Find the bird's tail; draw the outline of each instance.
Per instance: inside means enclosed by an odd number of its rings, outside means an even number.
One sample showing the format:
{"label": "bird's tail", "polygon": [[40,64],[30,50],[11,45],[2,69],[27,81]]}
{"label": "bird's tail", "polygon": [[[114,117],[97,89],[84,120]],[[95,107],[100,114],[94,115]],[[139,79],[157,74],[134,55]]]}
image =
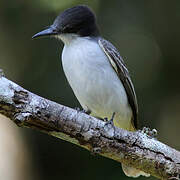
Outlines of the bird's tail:
{"label": "bird's tail", "polygon": [[130,177],[134,177],[135,178],[140,176],[141,175],[147,177],[148,177],[151,175],[139,170],[132,167],[129,167],[124,164],[122,164],[122,168],[124,172],[126,175],[126,176]]}

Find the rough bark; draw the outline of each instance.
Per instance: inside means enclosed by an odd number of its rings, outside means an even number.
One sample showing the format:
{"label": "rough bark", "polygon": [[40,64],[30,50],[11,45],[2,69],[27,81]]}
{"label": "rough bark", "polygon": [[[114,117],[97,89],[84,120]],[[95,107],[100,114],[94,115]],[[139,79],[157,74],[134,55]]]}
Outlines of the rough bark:
{"label": "rough bark", "polygon": [[0,113],[8,117],[19,126],[24,127],[32,128],[64,140],[73,143],[93,152],[112,159],[130,166],[134,167],[152,175],[160,179],[180,179],[180,152],[160,142],[159,141],[144,134],[139,131],[135,132],[131,132],[114,127],[111,123],[106,123],[101,120],[97,119],[86,114],[64,106],[51,101],[34,94],[24,89],[18,85],[7,79],[0,72]]}

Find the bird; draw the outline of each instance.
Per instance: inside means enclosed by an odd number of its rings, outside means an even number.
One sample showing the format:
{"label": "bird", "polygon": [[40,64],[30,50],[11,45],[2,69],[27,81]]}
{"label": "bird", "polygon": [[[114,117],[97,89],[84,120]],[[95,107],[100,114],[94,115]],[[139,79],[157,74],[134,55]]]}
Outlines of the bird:
{"label": "bird", "polygon": [[[119,52],[112,43],[102,37],[99,30],[94,12],[86,5],[76,5],[76,6],[66,9],[57,16],[52,25],[42,31],[35,34],[32,38],[34,39],[40,37],[54,37],[62,41],[64,45],[61,58],[62,60],[62,64],[65,75],[75,95],[84,111],[95,117],[102,119],[105,117],[109,119],[113,116],[113,122],[114,126],[131,131],[137,131],[137,123],[138,107],[136,95],[134,87],[130,77],[129,72]],[[138,177],[141,175],[149,177],[150,175],[135,168],[122,164],[122,168],[125,174],[130,177]]]}

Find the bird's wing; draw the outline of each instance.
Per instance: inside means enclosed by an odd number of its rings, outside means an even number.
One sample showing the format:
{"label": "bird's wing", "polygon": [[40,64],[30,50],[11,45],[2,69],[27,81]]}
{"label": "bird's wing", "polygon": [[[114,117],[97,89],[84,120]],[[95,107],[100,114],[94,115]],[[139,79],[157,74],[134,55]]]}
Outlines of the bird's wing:
{"label": "bird's wing", "polygon": [[132,109],[133,114],[133,118],[132,122],[135,128],[137,129],[137,121],[138,107],[137,100],[133,84],[130,78],[130,76],[127,68],[126,67],[124,62],[117,49],[108,41],[102,38],[101,37],[98,41],[99,44],[102,49],[108,58],[110,62],[110,63],[117,74],[123,85],[126,91],[129,103]]}

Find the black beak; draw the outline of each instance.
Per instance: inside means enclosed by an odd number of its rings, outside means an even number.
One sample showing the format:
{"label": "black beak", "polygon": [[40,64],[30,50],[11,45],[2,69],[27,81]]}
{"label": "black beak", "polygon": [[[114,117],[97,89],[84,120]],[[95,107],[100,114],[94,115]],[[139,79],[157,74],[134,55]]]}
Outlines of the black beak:
{"label": "black beak", "polygon": [[34,39],[38,37],[48,36],[53,35],[57,35],[58,34],[56,30],[51,27],[49,27],[49,28],[42,31],[38,33],[33,36],[32,35],[32,39]]}

